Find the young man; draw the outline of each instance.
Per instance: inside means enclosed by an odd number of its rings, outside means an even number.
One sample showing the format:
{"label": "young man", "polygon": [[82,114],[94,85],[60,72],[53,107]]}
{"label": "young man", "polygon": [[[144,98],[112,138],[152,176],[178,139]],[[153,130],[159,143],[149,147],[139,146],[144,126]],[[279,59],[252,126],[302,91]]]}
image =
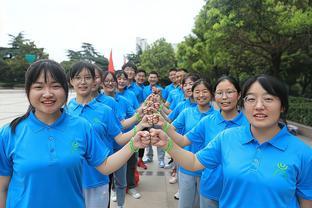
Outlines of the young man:
{"label": "young man", "polygon": [[168,77],[171,82],[171,84],[167,85],[164,90],[163,93],[163,99],[166,100],[170,92],[178,87],[178,83],[176,81],[176,75],[177,69],[175,68],[171,68],[169,71]]}

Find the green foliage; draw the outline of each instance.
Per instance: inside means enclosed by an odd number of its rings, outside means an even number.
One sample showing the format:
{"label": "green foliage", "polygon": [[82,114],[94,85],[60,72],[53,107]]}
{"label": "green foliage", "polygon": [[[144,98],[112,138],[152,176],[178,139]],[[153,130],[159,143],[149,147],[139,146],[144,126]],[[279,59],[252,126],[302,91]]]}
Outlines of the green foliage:
{"label": "green foliage", "polygon": [[232,75],[240,80],[252,75],[262,73],[268,73],[283,79],[292,87],[299,83],[301,92],[295,92],[309,96],[311,92],[311,67],[312,57],[311,53],[312,27],[312,14],[311,1],[305,0],[286,1],[268,0],[248,0],[244,1],[234,0],[208,0],[196,18],[193,34],[189,35],[185,40],[178,45],[177,58],[178,66],[185,67],[190,69],[203,75],[213,82],[218,75],[223,73]]}
{"label": "green foliage", "polygon": [[88,61],[92,63],[96,64],[102,68],[102,69],[107,70],[108,66],[108,59],[102,55],[97,52],[92,44],[88,43],[82,43],[81,50],[78,51],[70,50],[67,51],[67,55],[69,59],[69,61],[63,61],[62,64],[64,68],[65,66],[65,70],[69,70],[70,66],[74,63],[81,60]]}
{"label": "green foliage", "polygon": [[0,60],[0,73],[1,71],[0,81],[7,83],[10,83],[10,85],[14,85],[16,83],[24,83],[24,75],[26,70],[29,66],[30,63],[28,63],[26,57],[30,54],[34,55],[37,59],[41,59],[48,58],[48,54],[45,53],[43,48],[39,48],[35,45],[34,41],[29,41],[31,40],[25,38],[23,33],[21,31],[17,36],[9,35],[11,38],[10,43],[9,41],[10,48],[1,48],[0,54],[2,59],[3,54],[11,54],[12,56],[10,59]]}
{"label": "green foliage", "polygon": [[173,67],[175,67],[176,63],[174,50],[171,44],[167,42],[164,38],[160,38],[162,39],[157,40],[140,55],[141,63],[140,67],[147,71],[148,72],[152,71],[156,71],[159,73],[162,78],[167,76],[168,70],[169,69]]}
{"label": "green foliage", "polygon": [[293,121],[309,126],[312,126],[312,100],[310,99],[306,99],[302,97],[290,97],[289,100],[289,107],[287,119]]}

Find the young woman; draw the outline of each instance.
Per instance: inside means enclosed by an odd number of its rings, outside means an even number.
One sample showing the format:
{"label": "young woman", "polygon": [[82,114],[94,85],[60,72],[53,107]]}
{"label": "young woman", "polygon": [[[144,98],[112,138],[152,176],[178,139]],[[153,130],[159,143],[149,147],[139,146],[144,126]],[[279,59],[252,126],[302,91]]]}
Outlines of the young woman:
{"label": "young woman", "polygon": [[[179,115],[172,123],[173,127],[175,127],[170,130],[180,133],[181,136],[185,134],[191,130],[201,119],[208,115],[216,113],[210,103],[213,96],[212,86],[207,82],[201,79],[196,81],[193,85],[191,89],[192,90],[193,98],[197,105],[194,107],[190,107],[183,110]],[[199,206],[199,186],[201,171],[196,172],[187,170],[182,167],[179,167],[179,204],[179,208],[190,208]],[[184,147],[185,150],[195,153],[202,148],[201,146],[196,143],[192,143],[189,145]]]}
{"label": "young woman", "polygon": [[[109,156],[110,151],[87,121],[67,114],[62,108],[68,96],[68,87],[65,73],[59,64],[50,60],[39,60],[31,65],[28,69],[25,76],[25,87],[30,106],[26,114],[12,121],[10,125],[3,126],[0,133],[0,207],[29,207],[36,208],[43,207],[47,208],[64,207],[74,207],[81,208],[85,207],[82,188],[82,167],[85,160],[103,174],[108,174],[116,170],[124,164],[132,154],[140,148],[144,148],[149,142],[148,132],[138,134],[118,152]],[[35,195],[36,200],[32,199]]]}
{"label": "young woman", "polygon": [[[185,136],[188,142],[201,144],[204,147],[219,133],[226,129],[230,128],[237,127],[244,125],[249,125],[247,120],[241,111],[239,111],[237,106],[240,98],[240,87],[237,81],[231,77],[227,76],[223,76],[217,80],[214,89],[215,101],[220,109],[217,113],[207,116],[198,123],[192,130],[188,132]],[[222,173],[221,166],[220,166],[212,171],[211,169],[205,169],[201,175],[200,184],[200,207],[204,208],[207,207],[218,207],[218,201],[222,187]]]}
{"label": "young woman", "polygon": [[128,89],[127,88],[129,82],[128,79],[128,75],[123,71],[117,71],[115,75],[117,80],[117,85],[116,94],[125,97],[129,102],[134,110],[137,110],[139,107],[139,103],[134,92]]}
{"label": "young woman", "polygon": [[152,143],[156,146],[160,146],[166,149],[171,156],[182,166],[193,171],[205,168],[213,169],[222,164],[223,186],[219,202],[220,207],[239,207],[243,208],[248,207],[262,208],[279,207],[296,207],[307,208],[312,206],[312,151],[310,147],[288,132],[287,126],[280,126],[279,120],[284,117],[288,109],[288,96],[286,87],[279,80],[267,75],[260,75],[249,79],[245,84],[242,93],[244,99],[243,108],[250,125],[236,128],[232,128],[225,130],[219,134],[202,150],[195,155],[192,153],[184,150],[172,142],[162,130],[150,130]]}
{"label": "young woman", "polygon": [[[134,175],[137,162],[136,155],[134,155],[128,160],[127,164],[114,173],[114,178],[116,190],[116,194],[112,191],[112,196],[113,200],[115,194],[118,206],[123,206],[125,197],[126,188],[128,182],[128,189],[129,187],[128,193],[132,195],[135,198],[140,198],[141,196],[139,192],[135,188],[136,184],[135,183],[135,179]],[[121,95],[116,93],[117,88],[118,84],[118,81],[115,75],[110,72],[105,72],[103,76],[103,80],[104,86],[103,88],[105,95],[109,96],[114,98],[118,104],[119,108],[122,112],[123,116],[123,120],[129,120],[134,117],[135,111],[132,106],[125,97],[121,96]],[[121,146],[115,145],[115,150],[118,150]],[[130,129],[126,129],[124,131],[126,132]],[[144,118],[141,122],[145,122]]]}

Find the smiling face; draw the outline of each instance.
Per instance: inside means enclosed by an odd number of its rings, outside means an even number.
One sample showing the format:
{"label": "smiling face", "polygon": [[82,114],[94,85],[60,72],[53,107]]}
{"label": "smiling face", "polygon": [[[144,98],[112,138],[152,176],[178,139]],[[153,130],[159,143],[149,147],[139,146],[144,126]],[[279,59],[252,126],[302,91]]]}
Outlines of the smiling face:
{"label": "smiling face", "polygon": [[283,111],[280,99],[279,98],[268,93],[261,85],[257,80],[250,87],[246,94],[244,100],[244,104],[245,114],[252,127],[252,128],[265,130],[268,129],[278,128],[278,120],[279,122],[281,112]]}
{"label": "smiling face", "polygon": [[235,110],[236,112],[237,108],[237,104],[240,97],[240,94],[238,94],[237,90],[233,84],[229,81],[227,80],[223,80],[225,81],[221,81],[216,87],[215,96],[215,100],[222,111],[227,112],[228,112]]}
{"label": "smiling face", "polygon": [[124,72],[128,75],[128,79],[131,80],[133,80],[135,76],[135,70],[131,67],[126,67],[124,70]]}
{"label": "smiling face", "polygon": [[60,112],[61,107],[65,104],[66,100],[66,94],[64,89],[61,84],[57,82],[52,78],[51,74],[47,73],[45,79],[45,75],[42,71],[37,80],[30,86],[29,94],[28,98],[31,105],[34,107],[36,116],[39,120],[44,121],[48,118],[52,119],[54,122],[61,114],[61,110]]}
{"label": "smiling face", "polygon": [[136,83],[140,85],[144,84],[144,83],[146,80],[146,76],[144,72],[138,72],[135,76]]}
{"label": "smiling face", "polygon": [[95,82],[93,77],[88,69],[84,68],[70,80],[70,82],[74,89],[77,95],[77,96],[86,97],[90,96],[95,87]]}
{"label": "smiling face", "polygon": [[205,85],[201,83],[194,87],[193,93],[193,97],[198,106],[204,106],[208,104],[211,100],[212,96],[209,90]]}
{"label": "smiling face", "polygon": [[95,87],[94,85],[93,91],[96,91],[101,87],[102,83],[102,75],[98,70],[97,68],[95,71]]}
{"label": "smiling face", "polygon": [[115,92],[117,84],[112,75],[113,74],[108,73],[106,77],[105,77],[103,81],[104,85],[103,84],[104,88],[103,87],[104,91],[104,92],[110,94]]}
{"label": "smiling face", "polygon": [[126,78],[124,74],[120,74],[117,78],[117,84],[118,90],[122,91],[123,90],[128,86],[128,79]]}
{"label": "smiling face", "polygon": [[185,83],[183,85],[184,96],[187,98],[191,97],[193,95],[192,88],[192,87],[194,83],[192,80],[193,79],[187,78],[186,77]]}

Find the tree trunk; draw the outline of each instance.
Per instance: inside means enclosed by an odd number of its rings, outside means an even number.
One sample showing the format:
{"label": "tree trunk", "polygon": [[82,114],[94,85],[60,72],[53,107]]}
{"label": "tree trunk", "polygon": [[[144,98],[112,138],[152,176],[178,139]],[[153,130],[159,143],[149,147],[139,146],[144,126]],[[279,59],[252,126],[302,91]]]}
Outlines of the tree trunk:
{"label": "tree trunk", "polygon": [[282,53],[280,52],[274,52],[276,53],[271,53],[271,59],[272,67],[271,74],[276,77],[280,77],[280,71],[281,59]]}

